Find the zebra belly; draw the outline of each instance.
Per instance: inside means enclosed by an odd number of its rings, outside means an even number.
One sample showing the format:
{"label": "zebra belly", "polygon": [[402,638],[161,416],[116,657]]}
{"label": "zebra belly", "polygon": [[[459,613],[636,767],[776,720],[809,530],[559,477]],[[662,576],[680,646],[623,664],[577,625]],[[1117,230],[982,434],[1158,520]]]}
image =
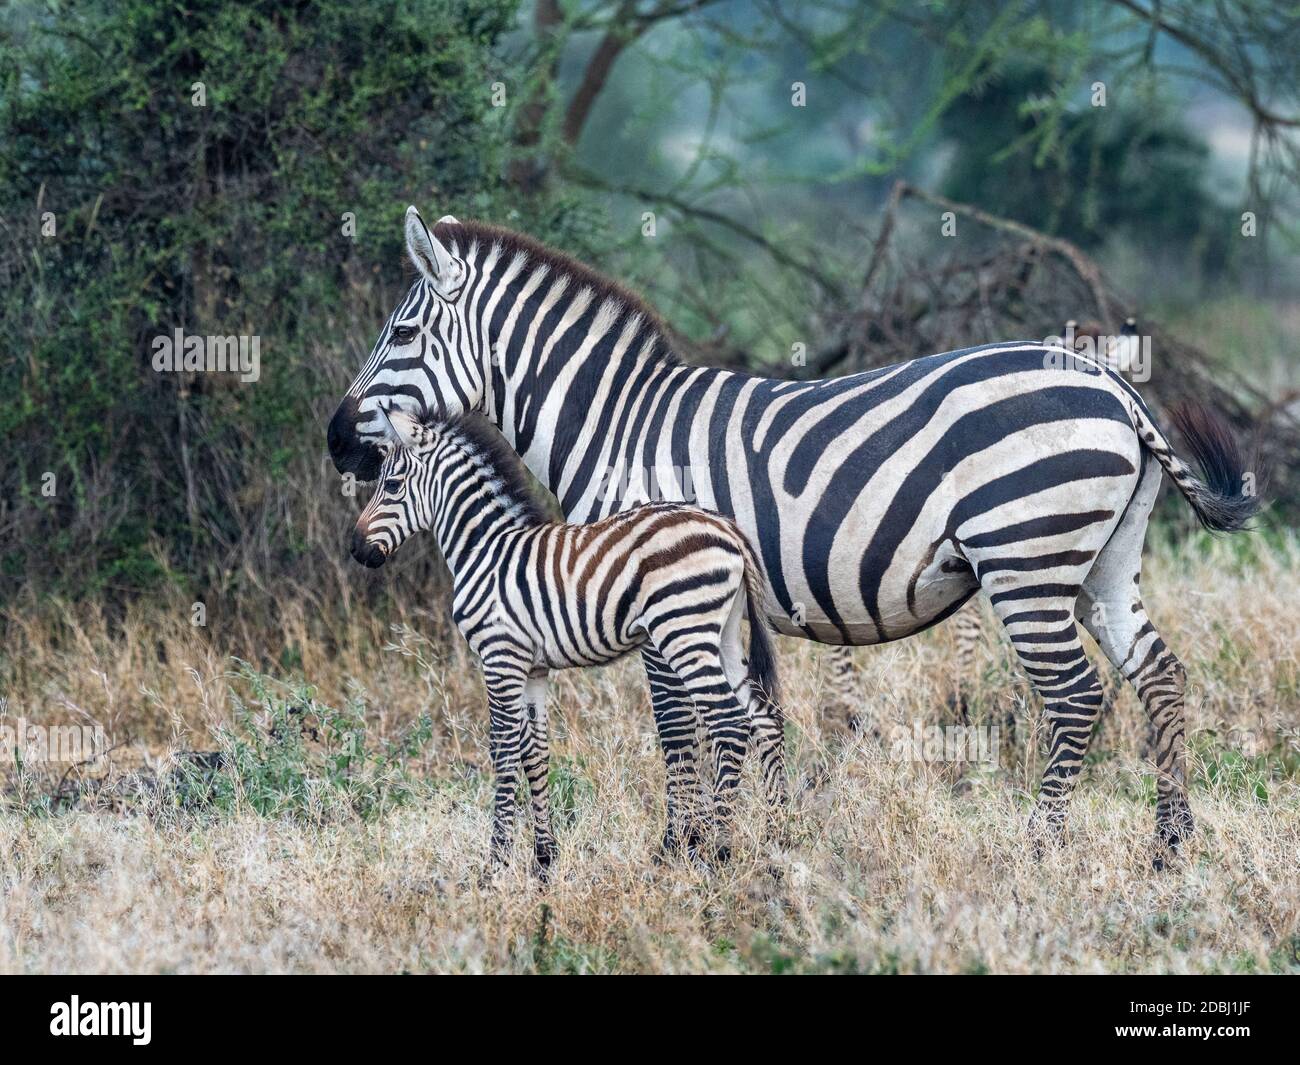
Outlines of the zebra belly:
{"label": "zebra belly", "polygon": [[887,636],[882,640],[881,630],[873,620],[864,622],[842,617],[838,625],[832,623],[823,615],[805,618],[804,625],[795,624],[791,617],[782,612],[768,615],[773,627],[784,635],[812,639],[823,643],[858,646],[887,642],[920,632],[942,622],[960,609],[980,588],[970,567],[950,544],[920,574],[915,584],[915,597],[911,602],[877,603]]}

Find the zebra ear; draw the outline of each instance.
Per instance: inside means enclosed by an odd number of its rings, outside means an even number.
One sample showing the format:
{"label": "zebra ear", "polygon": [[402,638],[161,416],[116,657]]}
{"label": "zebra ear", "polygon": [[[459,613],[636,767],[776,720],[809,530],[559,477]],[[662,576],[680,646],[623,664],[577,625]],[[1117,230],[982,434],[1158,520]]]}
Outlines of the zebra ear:
{"label": "zebra ear", "polygon": [[464,267],[431,232],[414,206],[408,206],[405,218],[405,233],[408,253],[417,269],[426,281],[442,294],[450,296],[460,289],[463,278]]}
{"label": "zebra ear", "polygon": [[403,448],[417,448],[426,442],[430,431],[415,418],[399,409],[388,412],[384,412],[385,426],[385,433],[390,436],[394,443]]}

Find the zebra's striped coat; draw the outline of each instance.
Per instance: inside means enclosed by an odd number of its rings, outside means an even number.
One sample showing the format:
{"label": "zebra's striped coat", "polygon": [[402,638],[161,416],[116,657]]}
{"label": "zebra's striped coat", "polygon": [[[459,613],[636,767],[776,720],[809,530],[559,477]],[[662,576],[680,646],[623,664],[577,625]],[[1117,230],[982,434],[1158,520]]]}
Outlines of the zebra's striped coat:
{"label": "zebra's striped coat", "polygon": [[[1155,425],[1139,396],[1119,376],[1063,349],[1018,341],[935,355],[836,380],[793,383],[677,363],[653,314],[634,297],[583,266],[510,232],[444,218],[431,234],[412,208],[407,217],[407,247],[421,275],[394,313],[331,423],[329,444],[338,468],[372,476],[377,466],[381,400],[416,412],[482,409],[557,498],[569,520],[593,520],[641,501],[635,493],[606,490],[618,469],[686,468],[699,504],[733,517],[760,554],[767,580],[765,609],[777,630],[830,643],[873,644],[912,635],[948,616],[983,587],[1047,704],[1054,734],[1041,796],[1056,822],[1081,761],[1101,697],[1077,635],[1075,608],[1100,602],[1107,620],[1102,650],[1139,686],[1158,660],[1162,677],[1176,671],[1136,597],[1142,539],[1163,468],[1211,526],[1236,529],[1257,505],[1240,495],[1240,457],[1208,418],[1189,421],[1189,442],[1214,475],[1212,488],[1196,480]],[[1185,835],[1180,680],[1167,718],[1161,756],[1162,840]],[[657,715],[687,702],[647,656]],[[1153,720],[1164,712],[1144,695]],[[1091,632],[1096,611],[1080,613]]]}
{"label": "zebra's striped coat", "polygon": [[[733,795],[752,732],[772,813],[785,802],[781,715],[777,705],[775,664],[763,617],[756,611],[763,584],[756,560],[732,520],[679,503],[658,503],[582,526],[546,521],[525,486],[515,457],[490,427],[473,417],[424,425],[397,411],[386,421],[394,439],[375,494],[358,519],[351,553],[367,566],[379,566],[413,533],[431,529],[453,578],[452,618],[483,666],[490,707],[492,758],[497,778],[492,854],[502,861],[511,836],[517,767],[522,766],[531,790],[537,862],[547,870],[554,852],[547,796],[549,741],[544,695],[549,670],[605,664],[644,645],[652,646],[693,698],[708,734],[714,760],[713,814],[720,853],[726,852]],[[701,840],[695,803],[672,811],[666,843],[694,849]],[[750,620],[749,666],[741,653],[740,624],[747,612]]]}

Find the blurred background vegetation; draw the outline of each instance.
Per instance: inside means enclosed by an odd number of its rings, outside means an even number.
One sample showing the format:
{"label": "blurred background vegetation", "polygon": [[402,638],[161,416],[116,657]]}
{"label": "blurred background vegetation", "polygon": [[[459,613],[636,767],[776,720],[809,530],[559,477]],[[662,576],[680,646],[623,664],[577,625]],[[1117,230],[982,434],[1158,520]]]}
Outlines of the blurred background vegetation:
{"label": "blurred background vegetation", "polygon": [[[672,324],[687,359],[784,374],[833,372],[996,339],[1055,334],[1067,317],[1158,325],[1153,380],[1215,388],[1265,435],[1295,432],[1300,281],[1296,215],[1300,23],[1289,3],[1111,0],[941,3],[641,0],[237,0],[166,3],[143,0],[11,0],[0,15],[0,415],[7,461],[0,470],[0,606],[93,599],[101,610],[155,593],[273,613],[286,589],[327,612],[362,600],[378,611],[392,582],[427,580],[432,562],[415,557],[377,576],[349,565],[343,546],[356,508],[324,455],[324,423],[404,285],[399,221],[406,205],[506,224],[564,248],[645,292]],[[260,336],[261,378],[153,372],[151,341],[175,331]],[[940,237],[939,212],[947,200],[962,206],[956,240]]]}

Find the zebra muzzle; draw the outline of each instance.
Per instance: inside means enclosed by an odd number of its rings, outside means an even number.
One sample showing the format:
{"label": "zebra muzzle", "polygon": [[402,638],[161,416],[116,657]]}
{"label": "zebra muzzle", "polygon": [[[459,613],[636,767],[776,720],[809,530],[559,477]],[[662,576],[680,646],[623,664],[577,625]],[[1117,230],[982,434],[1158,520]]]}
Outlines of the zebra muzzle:
{"label": "zebra muzzle", "polygon": [[352,541],[351,550],[352,557],[358,562],[369,568],[376,568],[382,565],[386,559],[387,553],[378,543],[368,541],[362,532],[358,529],[354,534]]}

